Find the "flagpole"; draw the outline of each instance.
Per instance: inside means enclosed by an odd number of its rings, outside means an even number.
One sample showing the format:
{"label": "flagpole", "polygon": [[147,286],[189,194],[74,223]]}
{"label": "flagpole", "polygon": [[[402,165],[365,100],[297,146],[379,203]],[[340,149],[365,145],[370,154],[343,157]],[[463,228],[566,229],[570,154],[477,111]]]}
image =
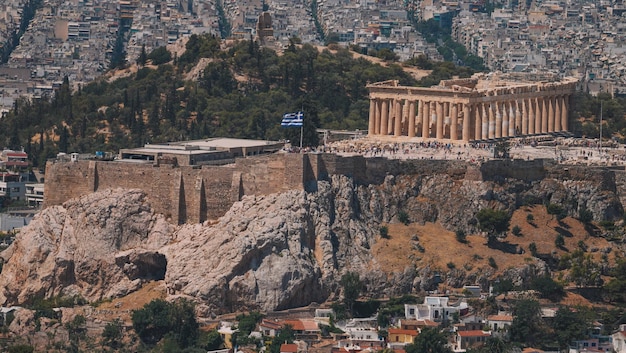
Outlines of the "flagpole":
{"label": "flagpole", "polygon": [[[301,128],[300,145],[300,149],[302,149],[303,141],[303,131],[304,119],[301,120],[303,120],[302,123]],[[303,114],[302,111],[303,110],[301,106],[301,109],[300,114]]]}

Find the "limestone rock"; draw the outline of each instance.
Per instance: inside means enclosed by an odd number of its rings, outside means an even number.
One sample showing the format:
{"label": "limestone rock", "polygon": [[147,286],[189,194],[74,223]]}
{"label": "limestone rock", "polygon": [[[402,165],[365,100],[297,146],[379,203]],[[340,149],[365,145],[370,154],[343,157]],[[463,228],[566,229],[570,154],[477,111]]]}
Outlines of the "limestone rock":
{"label": "limestone rock", "polygon": [[[0,303],[9,304],[30,302],[34,297],[49,297],[57,295],[80,295],[90,301],[123,295],[140,288],[142,281],[162,277],[165,268],[155,268],[155,261],[151,261],[155,251],[170,241],[172,226],[151,211],[142,191],[117,189],[100,192],[66,202],[63,206],[55,206],[42,211],[31,223],[20,232],[15,241],[3,255],[6,263],[0,276]],[[121,257],[129,251],[135,256]]]}

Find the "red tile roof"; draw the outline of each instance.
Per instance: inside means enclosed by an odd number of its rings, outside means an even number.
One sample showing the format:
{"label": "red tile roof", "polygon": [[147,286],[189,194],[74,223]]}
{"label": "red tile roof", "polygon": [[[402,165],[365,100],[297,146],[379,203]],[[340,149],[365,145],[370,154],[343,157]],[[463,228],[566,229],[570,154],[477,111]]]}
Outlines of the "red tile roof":
{"label": "red tile roof", "polygon": [[10,152],[5,154],[7,155],[5,156],[10,157],[21,157],[26,158],[29,156],[24,152]]}
{"label": "red tile roof", "polygon": [[459,331],[457,332],[459,336],[464,337],[487,337],[491,336],[491,333],[489,332],[484,331],[480,330],[471,330],[469,331]]}
{"label": "red tile roof", "polygon": [[510,315],[490,315],[489,317],[488,315],[488,320],[493,321],[512,321],[513,319],[514,318]]}
{"label": "red tile roof", "polygon": [[285,320],[281,322],[281,326],[286,325],[290,325],[294,331],[319,331],[319,327],[315,321],[313,320]]}
{"label": "red tile roof", "polygon": [[297,353],[298,349],[298,348],[297,344],[282,344],[280,347],[280,352],[295,353]]}

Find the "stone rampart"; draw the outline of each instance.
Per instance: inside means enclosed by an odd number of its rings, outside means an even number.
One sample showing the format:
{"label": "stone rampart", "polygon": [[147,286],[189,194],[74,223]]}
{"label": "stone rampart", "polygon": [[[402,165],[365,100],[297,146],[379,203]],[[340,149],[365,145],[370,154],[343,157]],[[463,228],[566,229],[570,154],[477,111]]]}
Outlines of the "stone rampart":
{"label": "stone rampart", "polygon": [[[44,199],[44,207],[61,204],[67,200],[107,188],[138,188],[146,192],[152,207],[176,223],[195,223],[218,218],[226,213],[230,207],[244,195],[266,195],[294,189],[312,191],[317,190],[317,180],[328,180],[329,176],[335,174],[345,175],[353,178],[355,183],[362,185],[382,183],[386,176],[403,174],[426,175],[446,174],[457,180],[490,181],[503,181],[510,178],[531,182],[547,178],[601,181],[604,189],[615,191],[617,187],[615,172],[607,169],[595,170],[588,167],[558,165],[546,160],[494,160],[477,165],[455,160],[391,160],[383,158],[365,158],[361,156],[344,157],[333,154],[275,154],[237,159],[236,163],[224,166],[179,166],[97,161],[48,162],[46,170],[46,183]],[[618,185],[626,184],[626,178],[620,174]]]}

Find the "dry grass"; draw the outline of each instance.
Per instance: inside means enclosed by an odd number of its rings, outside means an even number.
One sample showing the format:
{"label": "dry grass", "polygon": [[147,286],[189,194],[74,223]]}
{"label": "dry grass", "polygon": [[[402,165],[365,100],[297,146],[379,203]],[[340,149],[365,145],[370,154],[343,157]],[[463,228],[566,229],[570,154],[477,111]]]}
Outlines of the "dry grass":
{"label": "dry grass", "polygon": [[129,322],[131,311],[136,309],[140,309],[146,304],[155,299],[166,299],[166,294],[164,281],[155,281],[146,284],[140,289],[124,297],[113,299],[112,301],[103,303],[98,306],[97,309],[100,313],[99,318],[105,321],[111,321],[116,318],[120,318],[124,321]]}
{"label": "dry grass", "polygon": [[[559,256],[577,249],[580,239],[591,249],[595,248],[600,249],[611,246],[605,239],[590,236],[581,223],[575,219],[568,217],[559,223],[552,215],[547,214],[545,207],[539,206],[523,207],[515,211],[511,220],[511,229],[516,225],[521,228],[521,236],[516,236],[509,232],[503,242],[519,246],[524,250],[524,254],[515,254],[487,247],[485,236],[477,234],[467,235],[467,243],[457,242],[454,232],[448,231],[438,224],[428,223],[424,225],[414,224],[405,225],[397,223],[388,224],[389,239],[380,238],[373,247],[373,253],[376,261],[387,273],[402,271],[406,266],[414,265],[420,268],[427,266],[444,271],[448,271],[448,263],[454,264],[456,268],[472,271],[490,266],[488,260],[491,256],[497,265],[496,276],[508,268],[518,267],[537,260],[530,255],[529,243],[535,243],[539,254],[554,254]],[[558,233],[558,229],[564,234],[565,244],[563,249],[556,248],[555,241]],[[411,235],[417,235],[420,245],[426,250],[422,253],[411,246]],[[529,224],[526,219],[528,213],[534,216],[534,225]],[[593,257],[599,260],[601,252],[593,252]],[[612,253],[609,260],[614,261]]]}

